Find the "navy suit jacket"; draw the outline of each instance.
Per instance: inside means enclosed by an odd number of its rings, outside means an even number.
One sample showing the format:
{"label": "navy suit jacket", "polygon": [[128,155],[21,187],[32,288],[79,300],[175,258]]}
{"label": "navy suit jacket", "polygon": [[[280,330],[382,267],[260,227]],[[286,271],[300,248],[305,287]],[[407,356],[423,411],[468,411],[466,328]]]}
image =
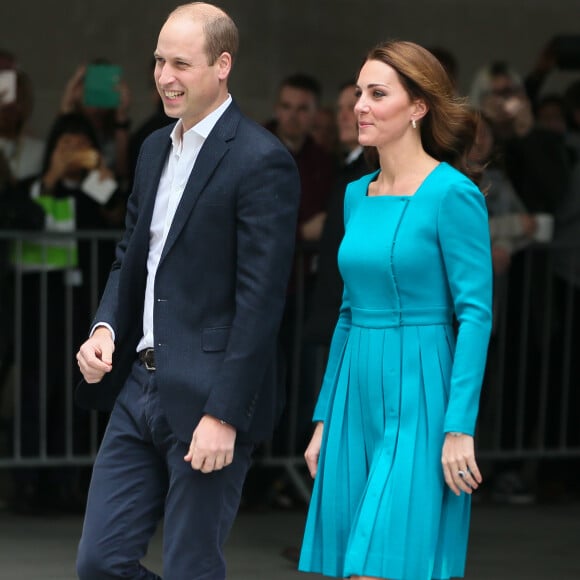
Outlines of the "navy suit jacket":
{"label": "navy suit jacket", "polygon": [[[277,337],[293,255],[300,190],[299,176],[291,155],[273,135],[241,114],[235,102],[229,106],[203,144],[172,223],[156,273],[154,293],[154,340],[157,386],[169,424],[178,438],[189,443],[194,429],[204,413],[231,423],[238,431],[238,439],[256,441],[270,436],[283,403],[283,386],[276,376]],[[141,337],[151,219],[160,176],[170,149],[171,125],[155,132],[144,142],[138,159],[133,190],[128,202],[125,233],[116,250],[116,257],[94,323],[107,322],[116,331],[113,370],[98,384],[81,383],[77,389],[77,401],[82,407],[111,410],[136,358],[136,348]]]}

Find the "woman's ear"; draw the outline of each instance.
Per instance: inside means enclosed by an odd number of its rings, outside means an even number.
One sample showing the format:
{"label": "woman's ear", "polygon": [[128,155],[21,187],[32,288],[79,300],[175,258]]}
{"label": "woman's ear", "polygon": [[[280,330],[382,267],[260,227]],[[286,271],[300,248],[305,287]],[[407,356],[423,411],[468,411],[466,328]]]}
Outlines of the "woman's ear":
{"label": "woman's ear", "polygon": [[425,101],[421,99],[414,100],[414,108],[413,117],[417,122],[424,117],[427,113],[429,109]]}

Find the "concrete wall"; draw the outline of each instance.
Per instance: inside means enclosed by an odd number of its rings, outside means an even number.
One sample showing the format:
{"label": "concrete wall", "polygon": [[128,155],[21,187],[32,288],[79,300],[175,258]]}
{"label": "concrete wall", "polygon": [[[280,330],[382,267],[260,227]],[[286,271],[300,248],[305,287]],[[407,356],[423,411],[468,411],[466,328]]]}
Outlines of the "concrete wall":
{"label": "concrete wall", "polygon": [[[231,82],[232,92],[247,113],[259,120],[269,117],[279,79],[289,73],[301,71],[318,76],[325,89],[325,101],[333,102],[339,82],[355,75],[365,52],[378,41],[392,37],[416,41],[427,46],[440,45],[454,51],[460,64],[459,82],[461,91],[467,91],[474,73],[480,66],[493,59],[506,58],[520,71],[526,72],[545,43],[555,34],[580,33],[580,0],[224,0],[218,3],[234,17],[241,31],[241,51]],[[22,68],[32,77],[36,92],[36,107],[30,131],[42,136],[56,113],[61,92],[68,78],[80,63],[96,57],[105,57],[122,65],[133,95],[132,116],[136,124],[151,110],[149,65],[160,25],[177,2],[162,0],[38,0],[33,2],[3,0],[0,4],[0,46],[17,53]],[[547,88],[559,89],[580,74],[579,72],[553,74]]]}

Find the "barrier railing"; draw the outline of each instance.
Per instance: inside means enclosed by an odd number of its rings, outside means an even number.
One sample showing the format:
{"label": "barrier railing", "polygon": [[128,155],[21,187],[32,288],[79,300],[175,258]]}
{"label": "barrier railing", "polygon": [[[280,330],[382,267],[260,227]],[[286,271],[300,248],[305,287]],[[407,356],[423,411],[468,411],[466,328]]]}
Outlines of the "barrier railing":
{"label": "barrier railing", "polygon": [[494,330],[488,354],[487,375],[482,394],[478,435],[479,455],[496,459],[580,457],[580,430],[577,425],[580,414],[580,360],[577,353],[580,343],[580,247],[553,243],[535,245],[516,255],[508,275],[496,280],[494,319]]}
{"label": "barrier railing", "polygon": [[[73,398],[75,386],[80,378],[76,365],[75,354],[81,341],[85,339],[90,320],[90,313],[95,310],[113,255],[113,249],[122,232],[98,230],[67,233],[0,231],[0,467],[23,467],[91,464],[97,452],[103,420],[97,413],[87,413],[75,407]],[[70,249],[70,263],[64,267],[49,265],[53,248]]]}
{"label": "barrier railing", "polygon": [[[91,464],[95,456],[106,417],[80,411],[74,407],[73,392],[78,376],[74,355],[87,330],[91,313],[95,310],[111,259],[114,242],[122,235],[117,231],[87,231],[70,234],[47,234],[43,232],[4,231],[0,233],[2,272],[0,295],[0,467]],[[480,456],[499,460],[517,458],[580,457],[580,437],[577,426],[580,407],[579,313],[580,307],[580,247],[547,244],[531,246],[514,257],[509,273],[496,279],[494,326],[477,437]],[[299,247],[296,254],[296,283],[291,358],[287,365],[288,402],[283,451],[267,445],[259,460],[265,465],[283,467],[301,494],[308,498],[310,485],[305,472],[301,435],[297,427],[307,420],[301,400],[304,345],[302,338],[305,307],[304,282],[304,247]],[[35,269],[21,264],[26,244],[31,241],[45,245],[44,256],[53,242],[74,243],[79,249],[79,264],[63,270]],[[327,348],[321,346],[315,361],[314,383],[320,384]],[[568,266],[560,267],[564,258]],[[560,275],[554,273],[558,263]],[[576,280],[577,286],[565,280]]]}

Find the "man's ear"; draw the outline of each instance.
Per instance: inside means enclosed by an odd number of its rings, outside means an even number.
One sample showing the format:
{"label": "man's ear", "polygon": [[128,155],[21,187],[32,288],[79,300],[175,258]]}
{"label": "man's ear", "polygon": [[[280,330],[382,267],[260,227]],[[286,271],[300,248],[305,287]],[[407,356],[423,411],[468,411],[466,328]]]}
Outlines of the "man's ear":
{"label": "man's ear", "polygon": [[232,59],[231,55],[227,52],[222,52],[216,61],[218,72],[218,77],[220,80],[224,80],[228,77],[232,67]]}

